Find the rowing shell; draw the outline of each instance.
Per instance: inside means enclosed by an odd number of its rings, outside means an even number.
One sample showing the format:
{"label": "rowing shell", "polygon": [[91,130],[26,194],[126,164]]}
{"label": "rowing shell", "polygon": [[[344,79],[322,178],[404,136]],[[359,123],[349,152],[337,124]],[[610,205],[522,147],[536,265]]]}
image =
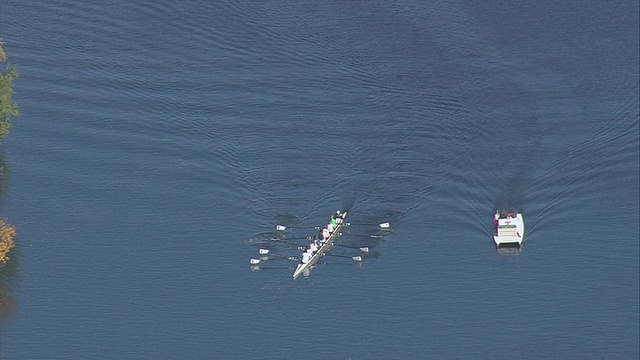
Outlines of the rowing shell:
{"label": "rowing shell", "polygon": [[323,254],[331,248],[336,238],[339,233],[338,231],[343,227],[346,217],[347,213],[345,212],[342,217],[342,223],[338,224],[327,240],[321,246],[306,264],[300,263],[297,267],[293,275],[294,280],[301,274],[308,269],[318,261]]}

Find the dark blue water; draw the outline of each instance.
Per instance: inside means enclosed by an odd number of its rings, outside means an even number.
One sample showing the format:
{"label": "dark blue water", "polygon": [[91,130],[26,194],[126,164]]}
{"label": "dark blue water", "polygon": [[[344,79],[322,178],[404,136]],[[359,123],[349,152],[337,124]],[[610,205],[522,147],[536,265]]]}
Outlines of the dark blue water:
{"label": "dark blue water", "polygon": [[[7,180],[0,214],[18,228],[17,245],[9,264],[0,271],[0,293],[5,307],[0,336],[0,357],[8,359],[156,359],[161,358],[264,359],[516,358],[631,359],[639,357],[639,13],[637,1],[551,1],[497,5],[453,0],[437,2],[245,2],[241,1],[127,2],[4,1],[0,6],[0,32],[6,52],[21,73],[14,94],[23,111],[1,148]],[[292,226],[289,236],[309,236],[335,209],[350,209],[350,221],[364,223],[392,222],[392,230],[358,268],[347,258],[329,257],[306,277],[292,280],[293,262],[273,261],[252,272],[249,263],[263,244],[259,240],[281,222]],[[521,251],[496,251],[491,237],[492,215],[497,207],[523,212],[527,230]],[[356,247],[366,242],[356,235],[376,234],[375,226],[353,225],[341,240]],[[335,248],[335,254],[353,255],[349,248]]]}

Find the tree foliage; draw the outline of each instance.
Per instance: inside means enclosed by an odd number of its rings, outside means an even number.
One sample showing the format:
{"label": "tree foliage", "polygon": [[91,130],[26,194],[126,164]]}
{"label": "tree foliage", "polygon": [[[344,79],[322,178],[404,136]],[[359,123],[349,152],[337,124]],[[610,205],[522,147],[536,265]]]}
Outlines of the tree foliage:
{"label": "tree foliage", "polygon": [[[0,70],[0,137],[3,137],[7,135],[11,126],[11,119],[19,115],[19,108],[17,104],[13,99],[13,81],[19,77],[19,74],[14,66],[7,64],[4,71]],[[5,62],[7,58],[2,46],[2,42],[0,39],[0,62]]]}
{"label": "tree foliage", "polygon": [[4,264],[8,259],[8,254],[15,245],[14,238],[16,234],[15,228],[11,225],[0,219],[0,266]]}
{"label": "tree foliage", "polygon": [[[11,119],[19,114],[19,110],[18,105],[12,100],[13,90],[12,86],[13,82],[19,75],[14,66],[6,65],[5,70],[0,70],[0,137],[7,135],[11,126]],[[8,260],[8,254],[15,245],[14,240],[16,233],[15,228],[0,218],[0,267]],[[5,189],[7,182],[5,176],[6,175],[4,163],[0,170],[0,188]],[[7,58],[2,46],[2,42],[0,39],[0,62],[5,62]],[[0,296],[0,304],[2,299]]]}

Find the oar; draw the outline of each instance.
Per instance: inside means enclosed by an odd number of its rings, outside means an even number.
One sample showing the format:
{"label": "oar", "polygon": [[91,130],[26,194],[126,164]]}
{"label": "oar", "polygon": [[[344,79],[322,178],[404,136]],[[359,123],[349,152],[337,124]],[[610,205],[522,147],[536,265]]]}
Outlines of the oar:
{"label": "oar", "polygon": [[360,256],[349,256],[334,254],[328,254],[326,255],[338,257],[349,258],[355,261],[362,261],[362,257]]}
{"label": "oar", "polygon": [[[285,231],[287,229],[294,228],[298,228],[296,227],[290,226],[288,227],[284,225],[276,225],[276,230],[279,231]],[[317,226],[316,229],[318,228]]]}
{"label": "oar", "polygon": [[[382,238],[388,235],[372,235],[354,234],[346,234],[353,237],[366,238]],[[339,233],[339,235],[342,235],[342,233]]]}
{"label": "oar", "polygon": [[279,238],[270,238],[269,240],[273,241],[277,241],[294,240],[311,240],[312,238],[312,236],[307,236],[305,237],[297,237]]}
{"label": "oar", "polygon": [[390,227],[390,223],[388,222],[382,223],[376,224],[378,223],[354,223],[348,222],[350,223],[344,223],[347,225],[376,225],[383,229],[389,229]]}
{"label": "oar", "polygon": [[[264,248],[260,248],[259,250],[259,254],[264,255],[266,255],[272,252],[273,251],[269,249]],[[299,250],[306,250],[306,247],[304,246],[297,246],[296,249]],[[287,249],[283,249],[273,250],[274,251],[279,251],[290,250],[293,248],[289,248]]]}
{"label": "oar", "polygon": [[252,265],[251,268],[252,271],[269,270],[281,270],[285,269],[290,270],[294,268],[290,266],[270,266],[266,267],[257,265]]}
{"label": "oar", "polygon": [[369,248],[367,247],[356,247],[339,244],[334,243],[334,246],[345,247],[345,248],[356,249],[360,250],[361,252],[365,252],[365,253],[369,252]]}
{"label": "oar", "polygon": [[296,247],[297,248],[303,247],[299,244],[298,244],[290,242],[283,240],[276,240],[282,243],[288,244]]}
{"label": "oar", "polygon": [[296,257],[290,256],[292,257],[281,256],[283,257],[271,257],[273,258],[266,257],[254,258],[250,259],[250,264],[254,265],[263,262],[270,260],[280,259],[284,259],[292,261],[298,261],[300,260]]}

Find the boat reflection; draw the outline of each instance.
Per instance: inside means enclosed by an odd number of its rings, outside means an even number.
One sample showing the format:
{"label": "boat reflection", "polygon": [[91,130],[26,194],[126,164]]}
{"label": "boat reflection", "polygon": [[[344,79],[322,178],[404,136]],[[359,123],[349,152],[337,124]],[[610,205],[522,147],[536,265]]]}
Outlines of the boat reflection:
{"label": "boat reflection", "polygon": [[507,256],[515,256],[520,255],[522,249],[522,245],[514,245],[512,246],[502,245],[496,247],[496,252],[501,256],[509,257]]}

